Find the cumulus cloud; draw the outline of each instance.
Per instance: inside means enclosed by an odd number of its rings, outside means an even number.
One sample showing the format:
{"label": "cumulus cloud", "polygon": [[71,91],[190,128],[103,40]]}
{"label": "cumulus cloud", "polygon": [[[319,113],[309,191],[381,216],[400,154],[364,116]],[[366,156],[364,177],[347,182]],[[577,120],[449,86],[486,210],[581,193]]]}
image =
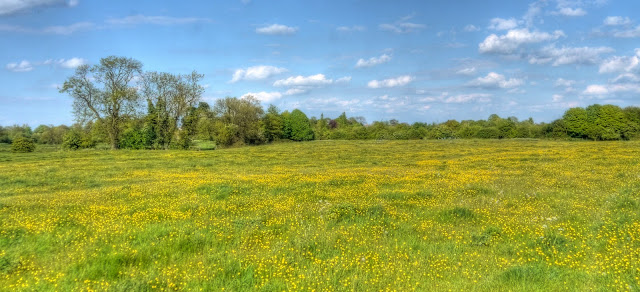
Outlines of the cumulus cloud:
{"label": "cumulus cloud", "polygon": [[507,79],[504,75],[493,72],[489,72],[486,77],[479,77],[470,82],[469,85],[474,87],[478,87],[490,89],[495,89],[499,88],[506,89],[514,88],[522,85],[525,82],[521,79],[513,78]]}
{"label": "cumulus cloud", "polygon": [[339,83],[349,83],[351,81],[352,77],[350,76],[347,76],[339,78],[334,82]]}
{"label": "cumulus cloud", "polygon": [[640,25],[633,28],[625,30],[617,31],[616,30],[613,34],[614,37],[623,38],[635,38],[640,37]]}
{"label": "cumulus cloud", "polygon": [[601,54],[610,53],[614,51],[614,49],[609,47],[566,47],[558,48],[554,46],[548,46],[529,56],[529,63],[534,64],[543,64],[550,63],[554,66],[577,64],[586,65],[591,65],[599,62]]}
{"label": "cumulus cloud", "polygon": [[616,73],[631,72],[640,69],[640,49],[635,49],[635,55],[630,57],[626,56],[615,56],[608,59],[602,62],[599,69],[599,73]]}
{"label": "cumulus cloud", "polygon": [[564,96],[559,94],[554,94],[552,97],[552,101],[555,102],[559,102],[563,100]]}
{"label": "cumulus cloud", "polygon": [[489,102],[491,99],[490,100],[491,94],[473,93],[471,94],[461,94],[457,95],[449,96],[443,99],[442,102],[447,103],[459,103],[480,102]]}
{"label": "cumulus cloud", "polygon": [[336,28],[337,31],[342,32],[361,32],[366,30],[367,29],[363,26],[356,25],[354,26],[341,26]]}
{"label": "cumulus cloud", "polygon": [[308,89],[304,88],[290,88],[283,94],[286,95],[295,95],[302,94],[308,92]]}
{"label": "cumulus cloud", "polygon": [[499,36],[492,34],[487,37],[483,42],[479,44],[479,53],[512,54],[517,49],[523,45],[528,44],[538,43],[546,41],[555,40],[566,35],[562,31],[557,30],[552,33],[535,31],[531,32],[526,28],[518,29],[509,30],[506,34]]}
{"label": "cumulus cloud", "polygon": [[574,85],[575,83],[575,81],[573,80],[569,80],[561,78],[558,78],[555,83],[555,86],[558,87],[570,87]]}
{"label": "cumulus cloud", "polygon": [[388,88],[393,87],[404,86],[408,84],[414,80],[415,79],[411,76],[407,75],[403,75],[395,78],[386,79],[378,81],[379,80],[373,80],[369,82],[368,82],[367,86],[370,88]]}
{"label": "cumulus cloud", "polygon": [[232,78],[231,83],[237,82],[241,80],[260,80],[268,78],[274,75],[280,74],[288,71],[287,69],[273,66],[268,66],[262,65],[260,66],[255,66],[249,67],[245,69],[239,69],[235,71]]}
{"label": "cumulus cloud", "polygon": [[526,25],[530,27],[531,26],[532,26],[537,17],[541,14],[542,14],[542,8],[546,6],[548,1],[544,0],[540,0],[529,4],[529,8],[525,14],[522,18]]}
{"label": "cumulus cloud", "polygon": [[18,63],[10,63],[6,65],[6,69],[15,72],[28,72],[34,70],[36,66],[51,65],[67,69],[74,69],[81,65],[86,64],[87,60],[80,58],[75,57],[70,59],[60,59],[56,60],[50,59],[43,62],[32,62],[25,60]]}
{"label": "cumulus cloud", "polygon": [[420,99],[421,102],[426,102],[430,103],[434,102],[438,102],[450,104],[457,104],[475,102],[487,102],[491,101],[491,94],[483,93],[467,93],[452,95],[448,92],[444,92],[437,96],[430,96]]}
{"label": "cumulus cloud", "polygon": [[410,23],[406,22],[408,23],[386,24],[380,24],[379,27],[381,30],[394,32],[395,33],[407,33],[415,31],[422,29],[426,27],[424,24]]}
{"label": "cumulus cloud", "polygon": [[388,31],[401,34],[413,32],[426,28],[427,27],[423,24],[408,22],[408,20],[412,19],[415,15],[409,15],[404,17],[392,24],[385,23],[379,25],[379,29],[384,31]]}
{"label": "cumulus cloud", "polygon": [[589,85],[583,92],[583,94],[590,95],[604,95],[609,93],[609,91],[605,86],[601,85]]}
{"label": "cumulus cloud", "polygon": [[479,28],[474,25],[470,25],[472,24],[468,25],[464,27],[464,31],[469,32],[473,32],[478,31],[481,29]]}
{"label": "cumulus cloud", "polygon": [[356,64],[355,67],[357,68],[370,67],[382,64],[390,61],[392,57],[386,54],[384,54],[379,57],[372,57],[367,60],[363,59],[359,59]]}
{"label": "cumulus cloud", "polygon": [[8,15],[26,11],[36,8],[40,7],[51,6],[64,6],[73,7],[78,5],[78,0],[72,0],[68,1],[60,0],[4,0],[0,2],[0,15]]}
{"label": "cumulus cloud", "polygon": [[637,75],[632,73],[624,73],[617,76],[617,77],[612,80],[612,82],[617,83],[636,83],[640,82],[640,76]]}
{"label": "cumulus cloud", "polygon": [[255,92],[250,92],[242,96],[242,98],[245,98],[249,96],[252,96],[262,102],[268,103],[276,100],[282,98],[283,95],[279,92],[267,92],[261,91],[263,92],[259,92],[253,93]]}
{"label": "cumulus cloud", "polygon": [[273,86],[318,86],[332,84],[333,80],[328,78],[323,74],[315,74],[317,75],[303,76],[293,76],[286,79],[278,80],[273,83]]}
{"label": "cumulus cloud", "polygon": [[629,25],[632,23],[631,19],[627,17],[615,16],[609,16],[604,19],[603,24],[607,26],[624,26]]}
{"label": "cumulus cloud", "polygon": [[456,74],[465,75],[473,75],[477,72],[476,67],[467,67],[469,68],[464,68],[457,71],[456,70]]}
{"label": "cumulus cloud", "polygon": [[498,30],[508,30],[516,28],[518,24],[517,20],[514,18],[506,19],[498,18],[495,18],[491,19],[490,24],[488,27],[489,29]]}
{"label": "cumulus cloud", "polygon": [[31,71],[35,68],[34,67],[29,61],[24,60],[18,63],[11,63],[7,64],[5,68],[8,70],[15,72],[27,72]]}
{"label": "cumulus cloud", "polygon": [[82,65],[87,64],[87,60],[86,60],[82,58],[76,58],[76,57],[69,59],[49,60],[48,60],[43,63],[46,65],[50,64],[54,64],[58,65],[63,68],[70,69],[74,69]]}
{"label": "cumulus cloud", "polygon": [[580,8],[574,8],[566,7],[563,7],[554,12],[554,14],[558,15],[569,16],[575,17],[576,16],[583,16],[587,14],[587,13],[584,9]]}
{"label": "cumulus cloud", "polygon": [[271,25],[257,28],[255,32],[259,34],[270,35],[290,35],[295,34],[298,30],[298,28],[279,24],[273,24]]}
{"label": "cumulus cloud", "polygon": [[602,96],[611,94],[624,93],[630,93],[628,92],[636,93],[640,93],[640,86],[636,83],[617,83],[619,84],[597,85],[599,84],[589,85],[583,92],[584,95],[598,96]]}

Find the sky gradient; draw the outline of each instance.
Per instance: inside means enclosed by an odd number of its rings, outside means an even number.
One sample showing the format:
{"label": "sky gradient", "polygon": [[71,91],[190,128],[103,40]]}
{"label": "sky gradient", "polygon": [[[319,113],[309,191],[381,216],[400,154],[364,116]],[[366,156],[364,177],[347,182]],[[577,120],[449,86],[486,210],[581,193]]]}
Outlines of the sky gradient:
{"label": "sky gradient", "polygon": [[23,124],[72,124],[71,97],[57,91],[80,64],[93,64],[110,55],[131,57],[142,62],[146,71],[188,73],[194,70],[205,75],[203,100],[211,104],[222,97],[254,95],[265,105],[273,104],[284,110],[300,109],[311,116],[337,117],[343,110],[349,116],[362,116],[368,121],[397,119],[403,122],[441,122],[451,119],[485,119],[491,114],[548,122],[560,117],[567,108],[592,104],[640,105],[640,1],[590,0],[506,1],[260,1],[164,1],[0,0],[0,125]]}

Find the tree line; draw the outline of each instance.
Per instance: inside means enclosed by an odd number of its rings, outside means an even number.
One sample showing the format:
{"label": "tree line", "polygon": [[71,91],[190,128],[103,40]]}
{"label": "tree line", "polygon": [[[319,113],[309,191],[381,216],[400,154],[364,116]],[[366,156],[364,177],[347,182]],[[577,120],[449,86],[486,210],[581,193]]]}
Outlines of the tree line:
{"label": "tree line", "polygon": [[0,127],[0,143],[11,143],[20,137],[42,144],[60,145],[68,149],[92,148],[102,143],[112,149],[188,149],[194,146],[194,141],[211,141],[220,147],[239,145],[256,145],[282,140],[302,141],[335,139],[350,140],[382,139],[387,140],[476,138],[485,139],[533,138],[608,140],[627,140],[640,138],[640,108],[593,104],[585,108],[577,107],[568,109],[562,117],[550,123],[535,123],[533,119],[519,120],[515,117],[501,117],[495,114],[491,115],[485,120],[450,120],[440,123],[402,123],[396,120],[367,122],[361,117],[349,117],[344,113],[335,118],[321,117],[308,117],[302,110],[282,111],[270,104],[265,111],[259,100],[250,96],[242,98],[228,97],[216,100],[212,106],[200,99],[205,87],[199,84],[204,75],[194,72],[184,75],[161,72],[144,72],[139,61],[129,58],[111,56],[103,59],[95,66],[82,65],[64,83],[59,92],[67,94],[73,99],[73,111],[77,122],[70,126],[41,125],[32,130],[28,125]]}

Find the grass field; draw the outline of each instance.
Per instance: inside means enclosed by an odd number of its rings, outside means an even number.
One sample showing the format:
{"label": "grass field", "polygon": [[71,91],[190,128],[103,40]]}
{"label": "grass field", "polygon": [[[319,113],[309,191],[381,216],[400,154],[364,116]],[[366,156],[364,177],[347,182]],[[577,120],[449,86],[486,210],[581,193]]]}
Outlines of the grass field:
{"label": "grass field", "polygon": [[299,290],[333,291],[412,290],[546,290],[640,290],[640,142],[565,142],[528,140],[492,141],[449,140],[445,141],[321,141],[206,151],[43,151],[27,154],[10,154],[5,146],[0,148],[0,290],[173,290],[238,291],[247,290],[270,291]]}

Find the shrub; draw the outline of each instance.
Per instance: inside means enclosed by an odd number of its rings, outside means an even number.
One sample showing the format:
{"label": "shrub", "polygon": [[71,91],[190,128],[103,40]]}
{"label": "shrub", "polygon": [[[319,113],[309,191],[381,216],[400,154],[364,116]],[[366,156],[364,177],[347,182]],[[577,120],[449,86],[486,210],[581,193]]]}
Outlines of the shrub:
{"label": "shrub", "polygon": [[23,137],[18,137],[13,140],[13,141],[11,145],[11,150],[12,152],[23,153],[33,152],[35,149],[35,143],[30,139]]}
{"label": "shrub", "polygon": [[90,135],[74,129],[67,132],[63,137],[62,146],[64,149],[75,150],[86,148],[90,148],[95,147],[96,143],[93,139],[91,139]]}

